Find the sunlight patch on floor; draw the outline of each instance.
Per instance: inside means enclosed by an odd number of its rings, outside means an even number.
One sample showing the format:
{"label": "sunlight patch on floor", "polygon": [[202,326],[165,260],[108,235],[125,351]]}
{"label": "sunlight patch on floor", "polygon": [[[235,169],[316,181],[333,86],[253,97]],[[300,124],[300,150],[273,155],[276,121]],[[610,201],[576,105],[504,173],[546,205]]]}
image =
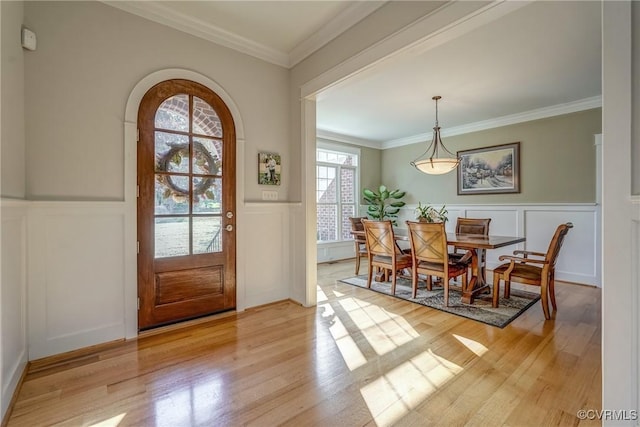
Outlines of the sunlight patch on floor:
{"label": "sunlight patch on floor", "polygon": [[401,316],[389,312],[376,305],[365,302],[355,298],[346,298],[339,301],[340,303],[351,319],[368,341],[371,346],[378,355],[383,355],[416,338],[419,336],[418,332]]}
{"label": "sunlight patch on floor", "polygon": [[348,368],[352,371],[367,363],[366,359],[356,343],[350,335],[339,318],[335,316],[333,325],[329,329]]}
{"label": "sunlight patch on floor", "polygon": [[478,342],[465,337],[460,336],[455,334],[452,334],[454,338],[455,338],[466,347],[471,351],[478,356],[484,355],[488,350],[488,348],[482,344]]}
{"label": "sunlight patch on floor", "polygon": [[200,425],[207,424],[212,422],[211,416],[214,410],[228,403],[224,398],[228,387],[221,378],[214,378],[191,386],[174,391],[155,401],[155,427],[166,426],[189,425]]}
{"label": "sunlight patch on floor", "polygon": [[320,286],[317,286],[317,303],[324,302],[328,300],[327,296],[326,295],[322,289],[321,290]]}
{"label": "sunlight patch on floor", "polygon": [[463,370],[461,367],[435,354],[429,349],[394,368],[372,382],[361,388],[361,393],[375,421],[376,425],[381,426],[392,425],[416,407],[441,386]]}
{"label": "sunlight patch on floor", "polygon": [[125,412],[100,422],[93,424],[92,424],[88,427],[117,427],[124,418],[126,416],[126,412]]}
{"label": "sunlight patch on floor", "polygon": [[352,371],[367,363],[366,359],[342,322],[339,317],[335,315],[335,312],[330,304],[317,305],[322,311],[321,316],[326,319],[331,319],[331,326],[329,326],[329,330],[348,368]]}

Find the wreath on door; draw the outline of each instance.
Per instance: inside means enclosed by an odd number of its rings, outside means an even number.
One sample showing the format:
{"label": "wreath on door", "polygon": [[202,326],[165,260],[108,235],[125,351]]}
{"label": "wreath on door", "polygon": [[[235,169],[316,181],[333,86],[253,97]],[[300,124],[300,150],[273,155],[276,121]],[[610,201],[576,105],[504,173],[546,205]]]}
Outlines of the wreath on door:
{"label": "wreath on door", "polygon": [[[195,164],[204,170],[206,175],[219,175],[221,164],[219,157],[215,154],[211,154],[201,142],[193,142]],[[180,166],[184,157],[189,158],[189,144],[173,144],[169,150],[157,160],[157,170],[161,172],[169,172],[169,165],[173,163]],[[158,182],[165,184],[168,187],[162,197],[167,198],[171,196],[178,198],[187,197],[190,193],[189,188],[184,188],[174,180],[175,175],[157,175]],[[193,188],[194,201],[197,202],[201,196],[211,200],[215,200],[215,194],[210,188],[214,182],[215,178],[209,177],[203,177]]]}

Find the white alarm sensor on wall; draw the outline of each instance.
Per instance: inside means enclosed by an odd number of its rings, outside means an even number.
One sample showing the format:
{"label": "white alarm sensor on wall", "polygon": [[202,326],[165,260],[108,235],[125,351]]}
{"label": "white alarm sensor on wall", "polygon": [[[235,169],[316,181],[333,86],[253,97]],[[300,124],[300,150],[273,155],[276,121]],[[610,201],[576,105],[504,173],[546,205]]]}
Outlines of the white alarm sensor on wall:
{"label": "white alarm sensor on wall", "polygon": [[22,28],[21,37],[21,39],[22,47],[28,50],[35,51],[36,49],[36,34],[32,31],[26,28]]}

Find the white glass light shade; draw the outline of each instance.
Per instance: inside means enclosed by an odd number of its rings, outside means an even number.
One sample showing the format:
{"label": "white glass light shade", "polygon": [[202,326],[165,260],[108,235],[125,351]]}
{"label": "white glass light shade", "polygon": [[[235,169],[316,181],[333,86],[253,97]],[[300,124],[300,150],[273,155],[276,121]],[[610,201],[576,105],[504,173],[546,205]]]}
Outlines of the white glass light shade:
{"label": "white glass light shade", "polygon": [[414,163],[412,163],[417,169],[424,173],[436,175],[448,173],[457,167],[459,163],[459,160],[455,158],[434,158],[432,159],[425,159],[417,161]]}
{"label": "white glass light shade", "polygon": [[[457,167],[460,163],[460,159],[446,148],[442,142],[440,134],[440,128],[438,124],[438,101],[442,96],[435,96],[432,98],[435,102],[436,108],[436,120],[433,129],[433,140],[425,152],[413,161],[409,163],[423,173],[436,175],[448,173]],[[453,157],[440,156],[440,150]]]}

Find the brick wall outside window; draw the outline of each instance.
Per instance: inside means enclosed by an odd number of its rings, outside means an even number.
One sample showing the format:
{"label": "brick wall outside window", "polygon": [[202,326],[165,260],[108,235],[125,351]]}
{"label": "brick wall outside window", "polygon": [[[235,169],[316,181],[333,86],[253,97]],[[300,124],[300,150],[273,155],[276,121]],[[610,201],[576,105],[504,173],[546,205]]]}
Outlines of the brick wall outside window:
{"label": "brick wall outside window", "polygon": [[[357,166],[352,166],[354,155],[345,152],[346,159],[339,158],[335,161],[330,160],[326,162],[318,161],[317,194],[317,241],[330,241],[351,240],[349,216],[355,216],[357,199],[356,188]],[[332,179],[328,177],[327,169],[334,171]]]}

